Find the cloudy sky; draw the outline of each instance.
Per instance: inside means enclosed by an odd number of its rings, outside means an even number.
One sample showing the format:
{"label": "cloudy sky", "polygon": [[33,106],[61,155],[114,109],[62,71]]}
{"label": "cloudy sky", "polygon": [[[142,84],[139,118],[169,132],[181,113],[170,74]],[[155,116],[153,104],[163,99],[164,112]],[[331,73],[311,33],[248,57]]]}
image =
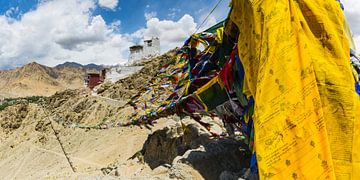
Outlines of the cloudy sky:
{"label": "cloudy sky", "polygon": [[[126,63],[129,55],[128,47],[141,42],[145,39],[155,36],[160,37],[162,53],[181,44],[188,36],[193,33],[209,12],[218,1],[213,0],[89,0],[0,0],[0,69],[7,69],[17,67],[33,61],[52,66],[68,61],[74,61],[84,64],[90,63],[105,64]],[[346,14],[354,34],[355,41],[360,45],[360,3],[356,3],[356,0],[343,0]],[[224,19],[229,11],[228,5],[230,0],[223,0],[205,24],[203,29]]]}

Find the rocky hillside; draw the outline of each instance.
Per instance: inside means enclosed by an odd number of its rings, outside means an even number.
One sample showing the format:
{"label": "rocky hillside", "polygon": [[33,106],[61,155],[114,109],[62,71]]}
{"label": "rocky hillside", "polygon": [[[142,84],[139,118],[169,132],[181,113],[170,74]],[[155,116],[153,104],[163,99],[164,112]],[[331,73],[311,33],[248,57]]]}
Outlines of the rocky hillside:
{"label": "rocky hillside", "polygon": [[0,71],[0,96],[7,97],[14,97],[35,96],[33,95],[42,96],[49,96],[54,94],[55,92],[60,91],[67,89],[75,89],[83,87],[83,81],[85,73],[85,69],[73,68],[54,68],[48,67],[34,62],[13,70]]}
{"label": "rocky hillside", "polygon": [[[172,51],[143,64],[144,68],[139,72],[113,84],[109,83],[99,87],[97,95],[84,90],[68,90],[57,93],[41,101],[31,101],[24,99],[0,111],[0,176],[6,179],[163,179],[235,179],[248,176],[250,153],[245,143],[232,137],[215,137],[212,133],[221,134],[225,131],[219,118],[202,117],[202,121],[211,124],[211,133],[203,126],[188,117],[182,119],[175,115],[160,119],[153,124],[145,127],[133,126],[122,126],[129,121],[129,117],[145,114],[145,109],[141,107],[135,107],[129,103],[133,96],[141,97],[149,107],[156,107],[158,102],[151,100],[154,96],[166,95],[165,90],[160,88],[155,92],[147,90],[149,81],[161,82],[165,80],[157,75],[163,65],[172,61]],[[44,78],[55,79],[50,77],[57,75],[47,67],[43,68]]]}
{"label": "rocky hillside", "polygon": [[128,78],[122,79],[113,84],[109,83],[103,85],[99,87],[98,92],[101,96],[107,97],[113,99],[126,100],[148,88],[148,85],[157,80],[161,80],[161,78],[156,78],[156,76],[159,72],[162,67],[170,61],[171,61],[174,54],[176,50],[173,50],[161,56],[151,59],[147,61],[144,61],[139,64],[135,64],[135,66],[144,66],[140,71],[134,74],[129,76]]}

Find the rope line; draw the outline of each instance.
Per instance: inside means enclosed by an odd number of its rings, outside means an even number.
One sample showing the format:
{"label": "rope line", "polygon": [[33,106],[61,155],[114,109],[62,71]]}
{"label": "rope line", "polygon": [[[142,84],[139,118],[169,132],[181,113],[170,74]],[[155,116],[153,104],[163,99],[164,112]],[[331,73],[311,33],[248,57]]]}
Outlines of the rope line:
{"label": "rope line", "polygon": [[75,173],[76,171],[75,167],[74,167],[72,162],[69,156],[64,147],[63,142],[62,144],[61,140],[59,136],[59,134],[55,129],[55,127],[54,127],[51,119],[47,112],[45,111],[44,107],[41,107],[43,111],[46,116],[46,117],[50,123],[51,129],[53,130],[54,134],[55,135],[58,142],[59,143],[63,153],[65,156],[73,172]]}
{"label": "rope line", "polygon": [[223,0],[219,0],[218,2],[214,7],[209,13],[200,25],[193,34],[197,33],[197,32],[204,24],[210,16],[222,1]]}

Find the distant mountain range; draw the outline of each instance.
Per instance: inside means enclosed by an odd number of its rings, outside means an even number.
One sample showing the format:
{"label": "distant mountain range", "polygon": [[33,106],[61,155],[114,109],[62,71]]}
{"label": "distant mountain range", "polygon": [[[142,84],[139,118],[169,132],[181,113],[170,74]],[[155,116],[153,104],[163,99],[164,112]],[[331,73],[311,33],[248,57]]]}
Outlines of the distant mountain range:
{"label": "distant mountain range", "polygon": [[66,62],[58,65],[54,67],[57,68],[66,68],[64,67],[71,68],[80,68],[88,70],[95,70],[100,71],[105,67],[101,65],[99,65],[93,64],[93,63],[85,65],[80,64],[75,62]]}
{"label": "distant mountain range", "polygon": [[84,88],[84,78],[87,72],[99,71],[104,67],[97,65],[93,64],[83,65],[77,63],[71,62],[67,62],[63,64],[58,65],[54,67],[50,67],[46,66],[33,62],[34,63],[27,64],[22,67],[17,68],[12,70],[6,70],[0,71],[0,97],[19,97],[39,95],[44,96],[49,96],[54,94],[55,92],[60,91],[67,89],[73,89]]}

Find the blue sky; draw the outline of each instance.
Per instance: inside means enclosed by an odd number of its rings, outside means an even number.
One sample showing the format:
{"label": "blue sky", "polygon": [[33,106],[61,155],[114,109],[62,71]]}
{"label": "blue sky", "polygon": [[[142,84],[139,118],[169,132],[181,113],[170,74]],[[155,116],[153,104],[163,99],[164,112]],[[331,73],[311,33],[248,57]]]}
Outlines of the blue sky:
{"label": "blue sky", "polygon": [[[132,32],[137,30],[145,25],[146,21],[144,17],[144,13],[156,12],[158,19],[176,20],[180,18],[185,14],[189,14],[195,18],[196,22],[200,21],[200,16],[210,11],[214,7],[218,0],[130,0],[128,1],[121,1],[118,7],[114,11],[105,8],[97,7],[95,11],[94,10],[94,15],[101,15],[105,21],[109,23],[117,20],[121,21],[123,25],[121,28],[121,32]],[[229,0],[223,0],[217,9],[218,18],[227,16]]]}
{"label": "blue sky", "polygon": [[5,15],[7,11],[12,10],[10,9],[19,7],[19,11],[12,14],[12,17],[20,17],[21,13],[23,13],[27,12],[32,9],[36,8],[36,6],[38,2],[38,0],[1,0],[0,3],[0,13],[1,15]]}
{"label": "blue sky", "polygon": [[[100,14],[107,24],[111,24],[112,22],[120,20],[123,25],[121,28],[121,32],[126,32],[128,33],[133,32],[141,28],[146,24],[146,20],[144,16],[144,13],[156,12],[158,18],[161,19],[175,20],[181,18],[185,14],[191,15],[198,21],[202,20],[200,16],[210,11],[218,1],[216,0],[146,0],[133,0],[129,1],[120,1],[116,7],[112,9],[106,7],[96,6],[92,13],[93,17]],[[30,11],[36,10],[36,8],[45,0],[0,0],[0,15],[6,15],[7,12],[11,12],[10,17],[17,19],[20,19],[22,15]],[[215,12],[219,15],[218,18],[225,18],[228,11],[229,0],[222,0]],[[19,10],[11,10],[15,8]]]}
{"label": "blue sky", "polygon": [[[127,62],[129,54],[128,46],[140,43],[145,39],[155,36],[160,37],[162,53],[179,45],[190,35],[191,35],[218,1],[219,0],[130,0],[126,1],[120,0],[0,0],[0,35],[5,38],[0,40],[0,69],[7,69],[17,67],[33,61],[52,66],[67,61],[75,61],[80,63],[117,64]],[[222,0],[218,7],[205,23],[203,29],[227,17],[229,9],[229,0]]]}
{"label": "blue sky", "polygon": [[[184,40],[191,35],[218,1],[218,0],[103,0],[0,0],[0,69],[7,69],[17,67],[33,61],[50,66],[54,66],[67,61],[73,61],[81,63],[113,64],[126,63],[129,56],[129,46],[140,43],[145,39],[155,36],[160,37],[161,43],[161,51],[164,52],[177,46],[181,46]],[[360,4],[353,0],[343,0],[346,15],[354,34],[355,41],[359,44],[360,38]],[[210,26],[224,19],[229,11],[229,0],[222,0],[219,6],[212,14],[202,29]]]}

